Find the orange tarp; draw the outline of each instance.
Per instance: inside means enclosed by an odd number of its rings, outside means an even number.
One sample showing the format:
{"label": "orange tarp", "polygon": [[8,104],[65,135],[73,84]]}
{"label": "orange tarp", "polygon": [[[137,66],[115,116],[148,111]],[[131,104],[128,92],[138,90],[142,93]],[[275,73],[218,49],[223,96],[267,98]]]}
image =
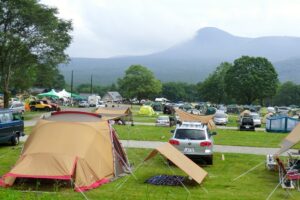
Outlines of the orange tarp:
{"label": "orange tarp", "polygon": [[145,158],[145,162],[146,161],[152,158],[157,155],[158,152],[171,161],[178,167],[192,178],[199,184],[201,184],[203,180],[204,180],[208,173],[196,164],[183,154],[170,144],[169,143],[165,143],[154,150]]}
{"label": "orange tarp", "polygon": [[180,109],[175,109],[176,113],[179,117],[180,121],[193,122],[200,122],[204,124],[207,124],[208,128],[211,130],[216,128],[215,123],[214,125],[213,119],[212,121],[214,115],[195,115],[184,111]]}

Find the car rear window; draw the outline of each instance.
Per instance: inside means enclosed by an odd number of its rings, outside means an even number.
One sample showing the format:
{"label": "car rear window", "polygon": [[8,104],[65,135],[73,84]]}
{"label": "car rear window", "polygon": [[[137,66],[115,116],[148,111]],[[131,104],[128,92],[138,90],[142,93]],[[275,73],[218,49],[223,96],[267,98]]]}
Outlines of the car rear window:
{"label": "car rear window", "polygon": [[242,122],[245,123],[252,123],[253,121],[253,119],[251,118],[243,118]]}
{"label": "car rear window", "polygon": [[206,138],[205,132],[204,130],[190,129],[177,129],[176,132],[175,138],[179,139],[183,139],[198,140],[205,140]]}
{"label": "car rear window", "polygon": [[216,113],[215,116],[215,118],[226,118],[227,117],[225,113]]}

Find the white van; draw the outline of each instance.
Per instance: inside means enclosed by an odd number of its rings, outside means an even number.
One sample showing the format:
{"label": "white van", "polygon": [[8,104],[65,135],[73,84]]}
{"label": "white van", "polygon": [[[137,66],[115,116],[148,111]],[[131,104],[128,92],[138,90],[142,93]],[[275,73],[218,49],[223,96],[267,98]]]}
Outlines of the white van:
{"label": "white van", "polygon": [[98,106],[100,99],[101,101],[101,97],[97,95],[92,95],[88,97],[88,103],[90,107],[97,107],[97,104]]}

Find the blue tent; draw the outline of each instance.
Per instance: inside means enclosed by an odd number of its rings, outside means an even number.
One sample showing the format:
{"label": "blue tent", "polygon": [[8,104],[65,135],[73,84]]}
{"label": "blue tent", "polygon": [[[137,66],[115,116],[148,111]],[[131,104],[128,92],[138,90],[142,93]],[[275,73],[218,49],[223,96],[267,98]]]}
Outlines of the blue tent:
{"label": "blue tent", "polygon": [[269,132],[280,132],[285,133],[289,132],[294,129],[294,128],[299,122],[299,120],[297,119],[286,116],[274,116],[276,117],[271,117],[267,118],[266,123],[266,131]]}

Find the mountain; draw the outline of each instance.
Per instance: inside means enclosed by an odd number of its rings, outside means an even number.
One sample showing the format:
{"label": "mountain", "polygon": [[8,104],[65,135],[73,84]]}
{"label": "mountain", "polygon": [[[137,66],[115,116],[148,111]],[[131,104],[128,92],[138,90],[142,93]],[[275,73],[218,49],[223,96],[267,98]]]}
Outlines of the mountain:
{"label": "mountain", "polygon": [[111,84],[124,75],[124,71],[132,64],[140,64],[147,67],[154,72],[157,78],[164,82],[171,81],[180,81],[194,83],[204,80],[220,63],[226,61],[231,62],[235,59],[243,55],[256,56],[260,56],[265,57],[271,61],[279,74],[280,81],[292,80],[299,83],[300,79],[296,76],[300,74],[300,37],[275,36],[252,38],[242,37],[238,37],[216,28],[208,27],[199,30],[193,38],[163,51],[143,56],[134,56],[110,58],[100,59],[102,58],[72,58],[69,64],[60,66],[61,71],[69,83],[70,79],[71,71],[74,70],[74,80],[75,84],[88,83],[90,79],[91,74],[93,74],[93,79],[95,84]]}

